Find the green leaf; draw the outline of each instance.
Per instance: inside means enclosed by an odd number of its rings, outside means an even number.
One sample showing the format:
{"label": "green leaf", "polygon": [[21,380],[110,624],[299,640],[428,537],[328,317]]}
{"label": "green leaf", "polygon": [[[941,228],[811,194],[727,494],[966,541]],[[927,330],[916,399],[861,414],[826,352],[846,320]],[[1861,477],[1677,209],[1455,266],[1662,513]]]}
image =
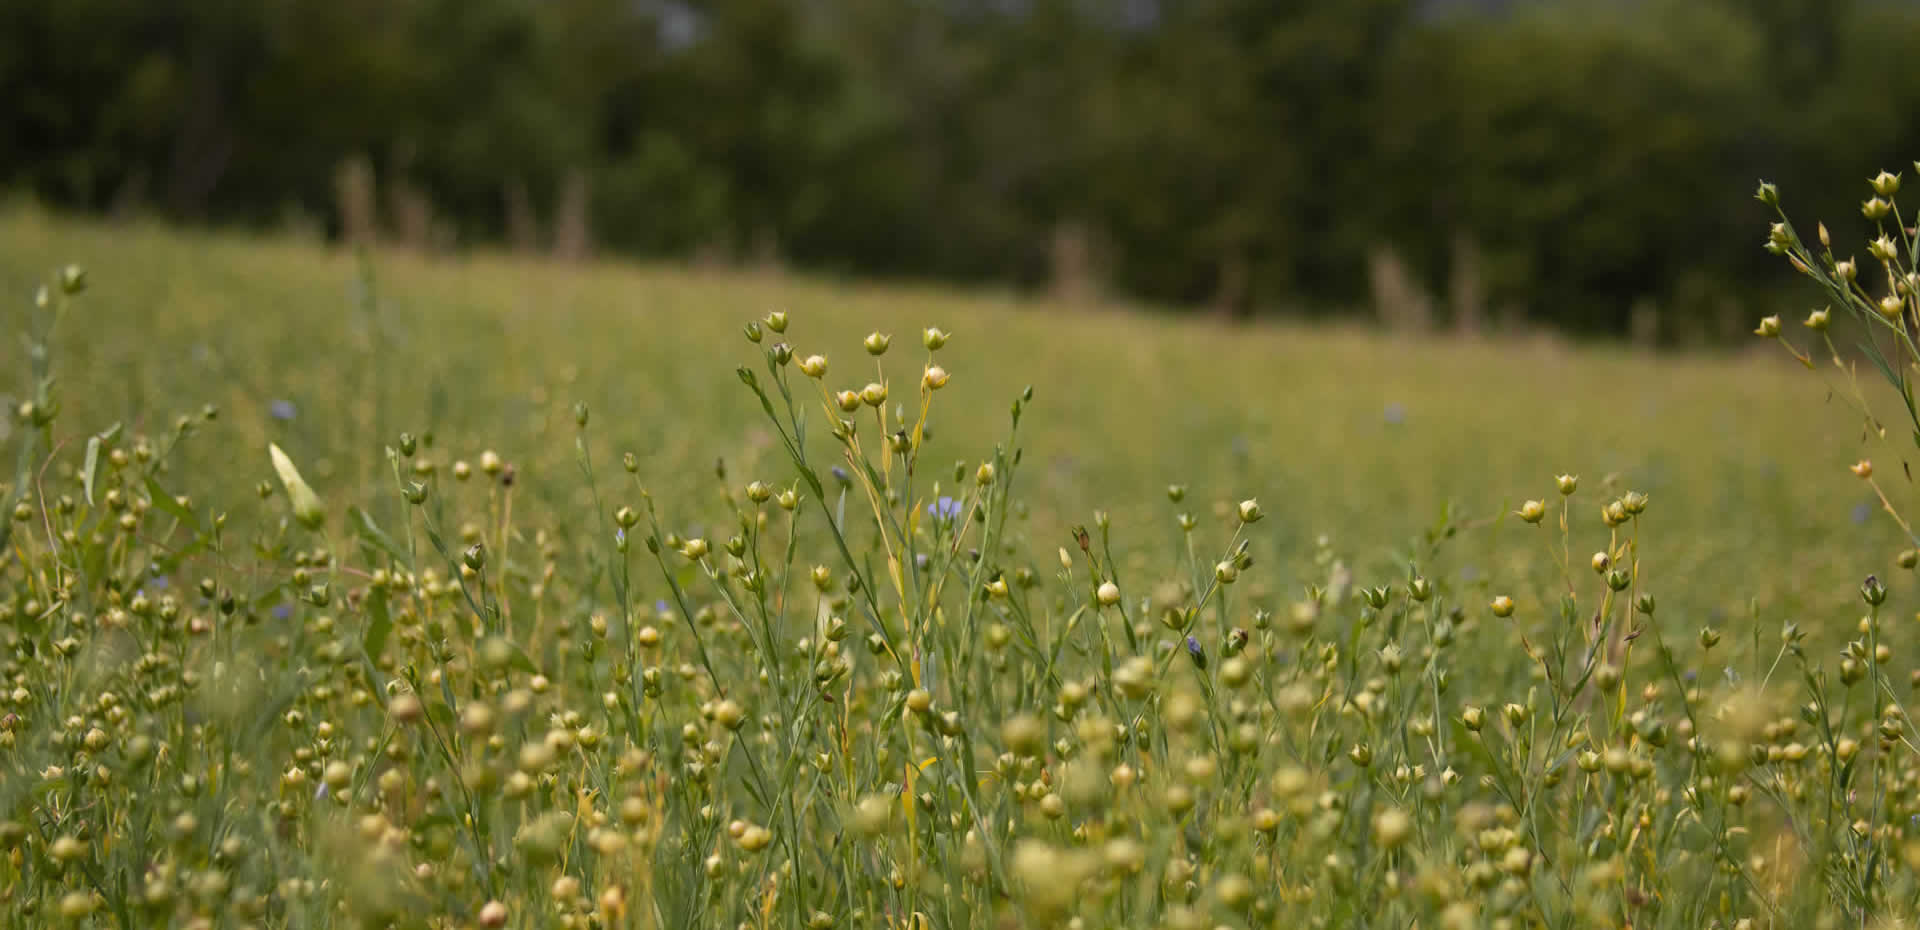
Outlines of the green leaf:
{"label": "green leaf", "polygon": [[409,559],[394,539],[378,527],[369,514],[357,507],[349,507],[350,522],[363,541],[385,553],[397,561],[404,564],[408,563]]}
{"label": "green leaf", "polygon": [[146,479],[145,486],[152,500],[153,505],[197,530],[199,526],[198,520],[192,511],[181,505],[175,497],[163,489],[154,477],[150,476]]}
{"label": "green leaf", "polygon": [[392,620],[385,591],[376,588],[367,599],[368,622],[362,636],[362,648],[370,660],[376,660],[383,650],[392,628]]}
{"label": "green leaf", "polygon": [[517,644],[509,642],[511,649],[511,655],[509,661],[509,667],[528,675],[533,675],[538,673],[537,667],[528,654]]}

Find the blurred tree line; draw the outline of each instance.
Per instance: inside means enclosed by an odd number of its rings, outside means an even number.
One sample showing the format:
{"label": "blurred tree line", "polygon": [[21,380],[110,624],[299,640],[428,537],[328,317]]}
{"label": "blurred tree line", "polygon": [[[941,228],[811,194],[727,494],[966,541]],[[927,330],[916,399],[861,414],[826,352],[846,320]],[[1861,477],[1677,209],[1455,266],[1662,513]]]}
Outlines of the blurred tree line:
{"label": "blurred tree line", "polygon": [[1779,265],[1759,249],[1765,216],[1749,195],[1762,175],[1856,242],[1858,179],[1920,157],[1920,8],[1892,0],[125,0],[0,0],[0,185],[64,207],[113,213],[157,212],[180,220],[265,225],[304,219],[338,237],[354,222],[351,187],[383,226],[531,247],[597,248],[639,255],[784,262],[826,271],[1101,292],[1235,314],[1272,310],[1331,314],[1391,301],[1411,324],[1473,326],[1518,321],[1670,341],[1713,337],[1752,315],[1739,305],[1781,282]]}

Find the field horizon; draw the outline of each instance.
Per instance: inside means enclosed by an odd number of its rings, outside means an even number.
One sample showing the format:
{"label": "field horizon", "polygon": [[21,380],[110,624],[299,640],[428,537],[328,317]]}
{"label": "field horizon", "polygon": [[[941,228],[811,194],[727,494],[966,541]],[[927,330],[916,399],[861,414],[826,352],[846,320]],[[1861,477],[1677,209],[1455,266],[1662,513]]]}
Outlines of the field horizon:
{"label": "field horizon", "polygon": [[[611,431],[602,449],[637,452],[650,485],[684,493],[702,487],[716,458],[745,475],[773,448],[730,370],[744,359],[740,325],[777,308],[793,314],[795,350],[853,364],[865,333],[886,330],[909,342],[922,325],[943,325],[956,336],[942,356],[965,403],[933,420],[936,450],[976,461],[1001,437],[1007,403],[1028,385],[1036,391],[1022,443],[1042,467],[1027,493],[1044,552],[1098,508],[1112,511],[1128,548],[1165,546],[1174,509],[1160,494],[1169,483],[1190,486],[1203,513],[1255,495],[1267,503],[1282,557],[1305,556],[1323,534],[1354,562],[1388,572],[1448,503],[1469,534],[1465,559],[1483,579],[1515,546],[1488,541],[1518,524],[1501,518],[1525,499],[1550,497],[1556,473],[1651,494],[1657,519],[1683,538],[1709,526],[1732,546],[1673,545],[1675,557],[1706,563],[1748,559],[1753,588],[1690,606],[1725,615],[1753,603],[1788,610],[1847,601],[1859,565],[1889,563],[1901,537],[1833,452],[1861,433],[1853,415],[1775,352],[1646,353],[1626,346],[1541,339],[1409,337],[1366,326],[1265,319],[1247,323],[897,285],[863,286],[802,275],[742,274],[604,259],[574,265],[486,252],[438,258],[378,250],[364,269],[350,249],[137,222],[120,226],[16,207],[0,213],[0,281],[16,296],[2,319],[16,319],[33,282],[70,260],[89,268],[91,290],[55,361],[71,422],[158,421],[181,411],[152,405],[155,397],[219,404],[250,449],[274,439],[316,463],[321,480],[371,468],[394,433],[433,419],[447,454],[472,459],[485,446],[526,465],[555,460],[540,444],[575,399],[588,402]],[[93,326],[134,326],[142,333],[119,350],[78,335]],[[696,404],[709,428],[696,435],[669,427]],[[351,416],[315,414],[339,398]],[[303,412],[276,421],[275,400]]]}

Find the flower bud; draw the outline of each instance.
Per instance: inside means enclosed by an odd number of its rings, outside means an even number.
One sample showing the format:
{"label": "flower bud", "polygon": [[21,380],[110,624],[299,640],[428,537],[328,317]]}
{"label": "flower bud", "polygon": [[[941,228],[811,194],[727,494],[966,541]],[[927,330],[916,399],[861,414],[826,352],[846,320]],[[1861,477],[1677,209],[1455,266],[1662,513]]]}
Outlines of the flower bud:
{"label": "flower bud", "polygon": [[1904,308],[1904,299],[1894,294],[1884,296],[1877,301],[1876,308],[1881,315],[1889,320],[1897,320],[1901,315]]}
{"label": "flower bud", "polygon": [[788,314],[784,311],[774,311],[769,313],[765,319],[765,328],[777,334],[786,332],[788,324]]}
{"label": "flower bud", "polygon": [[1866,603],[1873,606],[1878,606],[1886,602],[1888,591],[1884,584],[1874,575],[1869,575],[1861,585],[1861,594]]}
{"label": "flower bud", "polygon": [[1897,248],[1892,240],[1884,234],[1869,242],[1869,253],[1876,259],[1883,262],[1890,262],[1898,255]]}
{"label": "flower bud", "polygon": [[864,387],[861,391],[859,396],[860,400],[869,406],[877,408],[884,404],[888,395],[886,386],[881,383],[873,382]]}
{"label": "flower bud", "polygon": [[1567,474],[1563,474],[1556,477],[1556,483],[1559,493],[1563,496],[1570,496],[1577,490],[1579,482],[1578,476]]}
{"label": "flower bud", "polygon": [[1825,332],[1830,326],[1830,309],[1823,308],[1810,312],[1803,325],[1809,329],[1818,332]]}
{"label": "flower bud", "polygon": [[1762,318],[1758,326],[1754,331],[1756,335],[1768,338],[1777,337],[1780,333],[1780,319],[1776,314]]}
{"label": "flower bud", "polygon": [[1506,618],[1514,614],[1515,604],[1511,597],[1504,595],[1494,597],[1490,604],[1490,608],[1495,617]]}
{"label": "flower bud", "polygon": [[1719,632],[1711,627],[1702,627],[1698,634],[1698,641],[1703,649],[1711,649],[1719,643],[1721,637]]}
{"label": "flower bud", "polygon": [[482,908],[479,914],[479,924],[485,928],[497,928],[505,926],[509,916],[506,906],[498,900],[490,900]]}
{"label": "flower bud", "polygon": [[1546,513],[1545,502],[1538,500],[1526,500],[1515,513],[1526,523],[1537,525],[1542,521]]}
{"label": "flower bud", "polygon": [[1897,193],[1900,187],[1900,176],[1883,170],[1868,182],[1875,192],[1882,197],[1890,197]]}
{"label": "flower bud", "polygon": [[1121,598],[1121,591],[1113,581],[1105,581],[1098,586],[1097,597],[1099,604],[1104,607],[1111,607],[1117,605]]}
{"label": "flower bud", "polygon": [[1248,499],[1240,502],[1238,508],[1239,518],[1243,524],[1251,524],[1259,521],[1264,517],[1264,513],[1257,499]]}
{"label": "flower bud", "polygon": [[883,355],[890,346],[890,336],[877,332],[870,333],[865,339],[863,345],[869,354],[877,357]]}
{"label": "flower bud", "polygon": [[1462,713],[1462,722],[1466,729],[1472,732],[1479,732],[1484,724],[1484,710],[1477,706],[1467,706]]}
{"label": "flower bud", "polygon": [[937,350],[943,347],[949,339],[949,334],[937,327],[929,327],[923,330],[922,339],[924,347],[929,350]]}
{"label": "flower bud", "polygon": [[828,369],[827,359],[823,355],[814,354],[800,361],[798,367],[807,376],[817,379],[823,377]]}
{"label": "flower bud", "polygon": [[928,390],[937,390],[943,387],[948,383],[949,375],[943,367],[936,365],[930,365],[924,370],[922,383]]}
{"label": "flower bud", "polygon": [[1864,479],[1868,479],[1872,477],[1873,473],[1873,466],[1870,460],[1866,459],[1861,459],[1854,464],[1849,466],[1849,470],[1858,477]]}
{"label": "flower bud", "polygon": [[310,530],[317,530],[325,520],[324,508],[318,496],[304,480],[290,458],[275,444],[269,444],[269,450],[273,465],[287,491],[294,515],[301,524]]}
{"label": "flower bud", "polygon": [[1863,202],[1861,212],[1865,218],[1876,221],[1886,218],[1891,208],[1890,203],[1881,197],[1875,197]]}

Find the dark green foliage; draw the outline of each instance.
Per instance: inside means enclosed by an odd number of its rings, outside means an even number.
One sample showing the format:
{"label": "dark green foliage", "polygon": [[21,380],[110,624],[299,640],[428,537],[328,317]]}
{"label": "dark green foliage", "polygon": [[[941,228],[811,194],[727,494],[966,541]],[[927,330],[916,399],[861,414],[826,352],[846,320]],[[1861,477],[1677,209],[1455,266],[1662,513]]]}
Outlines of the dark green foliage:
{"label": "dark green foliage", "polygon": [[364,155],[374,167],[384,222],[398,224],[396,190],[419,191],[462,243],[509,240],[521,190],[545,242],[571,178],[583,178],[596,241],[626,255],[786,260],[832,272],[1038,286],[1055,274],[1052,244],[1062,229],[1082,231],[1093,276],[1118,295],[1240,311],[1365,307],[1369,254],[1389,249],[1439,298],[1469,285],[1485,312],[1594,333],[1625,333],[1636,305],[1657,308],[1657,337],[1675,342],[1740,334],[1753,301],[1785,280],[1738,235],[1761,217],[1745,194],[1762,174],[1803,192],[1829,216],[1849,204],[1833,181],[1906,165],[1920,148],[1920,84],[1907,64],[1920,54],[1920,12],[1910,4],[1820,0],[1541,0],[1525,3],[1445,3],[1414,0],[1030,0],[1026,3],[738,0],[323,0],[0,3],[0,186],[66,207],[261,226],[335,214],[334,175],[344,159]]}

